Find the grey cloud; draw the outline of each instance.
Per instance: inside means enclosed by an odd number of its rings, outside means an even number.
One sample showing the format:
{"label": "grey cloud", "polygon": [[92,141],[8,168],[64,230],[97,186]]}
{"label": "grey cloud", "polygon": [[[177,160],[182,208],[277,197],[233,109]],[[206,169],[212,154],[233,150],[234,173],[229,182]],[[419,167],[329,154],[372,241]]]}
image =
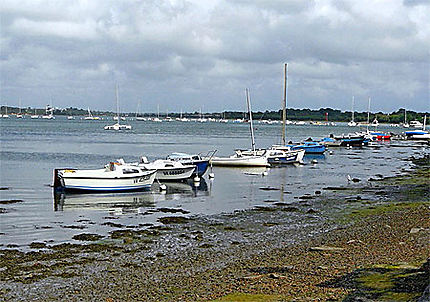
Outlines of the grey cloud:
{"label": "grey cloud", "polygon": [[243,88],[250,86],[256,109],[277,109],[282,95],[282,62],[290,62],[290,105],[298,107],[335,107],[349,110],[351,95],[364,98],[375,94],[375,109],[394,110],[408,102],[420,110],[428,109],[428,83],[430,31],[429,8],[418,1],[397,1],[374,4],[354,1],[337,1],[333,4],[314,1],[154,1],[95,1],[81,2],[59,1],[18,2],[10,0],[1,7],[1,63],[2,101],[21,99],[35,105],[43,105],[50,96],[54,97],[58,106],[87,106],[112,110],[113,88],[117,81],[120,85],[124,109],[134,110],[138,99],[145,99],[147,109],[154,111],[157,102],[164,108],[191,110],[202,107],[208,110],[243,109]]}

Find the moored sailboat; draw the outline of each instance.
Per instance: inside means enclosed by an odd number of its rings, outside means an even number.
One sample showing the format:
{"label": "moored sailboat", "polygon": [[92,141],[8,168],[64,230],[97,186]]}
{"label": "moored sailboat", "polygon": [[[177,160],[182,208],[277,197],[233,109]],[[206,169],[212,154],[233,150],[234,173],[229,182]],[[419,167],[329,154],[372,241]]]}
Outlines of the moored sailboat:
{"label": "moored sailboat", "polygon": [[221,166],[244,167],[265,167],[270,165],[266,156],[266,153],[262,154],[258,153],[255,147],[254,131],[253,126],[252,114],[249,95],[249,91],[247,88],[245,91],[246,95],[246,99],[249,115],[249,119],[251,138],[251,145],[252,149],[244,153],[240,150],[236,150],[234,155],[227,157],[214,157],[210,159],[210,163],[215,166]]}
{"label": "moored sailboat", "polygon": [[103,128],[106,130],[113,130],[117,131],[122,130],[130,130],[132,129],[131,125],[120,124],[119,104],[118,89],[118,84],[116,87],[116,94],[117,112],[117,123],[116,123],[113,125],[108,125]]}

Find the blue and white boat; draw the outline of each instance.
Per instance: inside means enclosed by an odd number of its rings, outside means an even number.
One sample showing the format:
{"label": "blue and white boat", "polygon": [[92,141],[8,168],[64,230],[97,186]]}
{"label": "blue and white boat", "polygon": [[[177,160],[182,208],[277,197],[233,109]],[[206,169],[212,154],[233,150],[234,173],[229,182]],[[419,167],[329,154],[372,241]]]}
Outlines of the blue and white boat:
{"label": "blue and white boat", "polygon": [[[181,163],[188,166],[193,165],[195,166],[195,170],[192,176],[198,176],[200,177],[204,175],[208,169],[210,157],[206,157],[204,158],[199,154],[189,155],[191,154],[182,153],[176,152],[178,153],[173,153],[167,156],[167,159],[170,160]],[[212,156],[214,152],[213,151]]]}
{"label": "blue and white boat", "polygon": [[426,128],[426,121],[427,117],[425,115],[424,118],[424,124],[422,124],[423,129],[421,130],[417,130],[405,131],[405,136],[406,134],[407,139],[418,140],[430,140],[430,135],[429,131],[425,130]]}
{"label": "blue and white boat", "polygon": [[405,132],[406,136],[407,139],[414,140],[430,140],[430,134],[428,131],[422,130],[415,130],[411,131],[407,131]]}
{"label": "blue and white boat", "polygon": [[308,154],[323,154],[326,150],[326,146],[317,142],[309,141],[308,141],[301,144],[290,144],[286,146],[292,147],[290,148],[293,150],[301,150],[299,149],[305,150],[305,155]]}

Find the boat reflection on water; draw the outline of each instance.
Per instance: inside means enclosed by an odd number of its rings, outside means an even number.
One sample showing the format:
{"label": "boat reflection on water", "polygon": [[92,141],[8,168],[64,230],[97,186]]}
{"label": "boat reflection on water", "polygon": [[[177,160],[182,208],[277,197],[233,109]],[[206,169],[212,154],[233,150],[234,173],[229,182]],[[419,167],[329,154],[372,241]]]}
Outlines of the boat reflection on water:
{"label": "boat reflection on water", "polygon": [[[167,182],[163,183],[166,187],[166,191],[160,191],[160,196],[156,196],[157,200],[169,200],[176,199],[180,197],[191,197],[206,196],[210,195],[210,184],[209,186],[204,178],[200,178],[200,182],[195,182],[191,179],[184,182]],[[159,185],[155,182],[153,186],[153,191],[159,192]]]}
{"label": "boat reflection on water", "polygon": [[195,183],[191,180],[184,182],[165,182],[167,189],[161,192],[157,183],[153,184],[152,191],[138,192],[112,193],[102,193],[86,194],[66,193],[63,191],[53,190],[54,207],[54,211],[75,210],[105,210],[120,209],[124,212],[132,212],[136,210],[139,212],[141,208],[152,208],[156,207],[156,202],[163,200],[170,200],[185,196],[190,197],[195,197],[203,195],[209,195],[208,186],[204,178],[201,178],[199,183]]}
{"label": "boat reflection on water", "polygon": [[305,162],[308,162],[314,160],[325,160],[326,158],[325,154],[305,154],[304,158]]}
{"label": "boat reflection on water", "polygon": [[155,206],[154,196],[152,192],[126,193],[86,194],[71,194],[63,192],[54,191],[53,190],[54,202],[54,211],[73,210],[77,209],[98,210],[107,209],[105,210],[114,209],[119,209],[117,208],[126,209],[150,208]]}

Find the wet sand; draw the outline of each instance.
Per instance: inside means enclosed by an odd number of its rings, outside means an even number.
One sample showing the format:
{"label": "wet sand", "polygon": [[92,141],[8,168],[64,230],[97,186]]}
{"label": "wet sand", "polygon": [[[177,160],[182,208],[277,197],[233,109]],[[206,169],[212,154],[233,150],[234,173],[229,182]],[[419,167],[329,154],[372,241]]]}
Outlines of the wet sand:
{"label": "wet sand", "polygon": [[[0,300],[23,301],[212,301],[307,301],[311,300],[326,301],[334,300],[359,301],[416,301],[422,296],[429,279],[428,265],[430,236],[429,157],[414,161],[418,168],[406,176],[365,183],[361,187],[344,190],[330,190],[312,198],[324,199],[327,204],[335,198],[346,198],[357,206],[317,224],[312,221],[321,221],[320,213],[312,208],[312,200],[303,200],[296,205],[273,202],[264,207],[211,217],[185,217],[172,213],[172,218],[160,221],[163,225],[142,229],[137,226],[129,226],[111,233],[109,238],[101,238],[95,234],[81,234],[78,240],[84,240],[85,244],[66,244],[51,246],[41,243],[33,243],[34,252],[26,253],[11,249],[0,250]],[[300,213],[303,217],[303,228],[290,230],[282,218],[292,213]],[[362,199],[365,194],[371,198]]]}

